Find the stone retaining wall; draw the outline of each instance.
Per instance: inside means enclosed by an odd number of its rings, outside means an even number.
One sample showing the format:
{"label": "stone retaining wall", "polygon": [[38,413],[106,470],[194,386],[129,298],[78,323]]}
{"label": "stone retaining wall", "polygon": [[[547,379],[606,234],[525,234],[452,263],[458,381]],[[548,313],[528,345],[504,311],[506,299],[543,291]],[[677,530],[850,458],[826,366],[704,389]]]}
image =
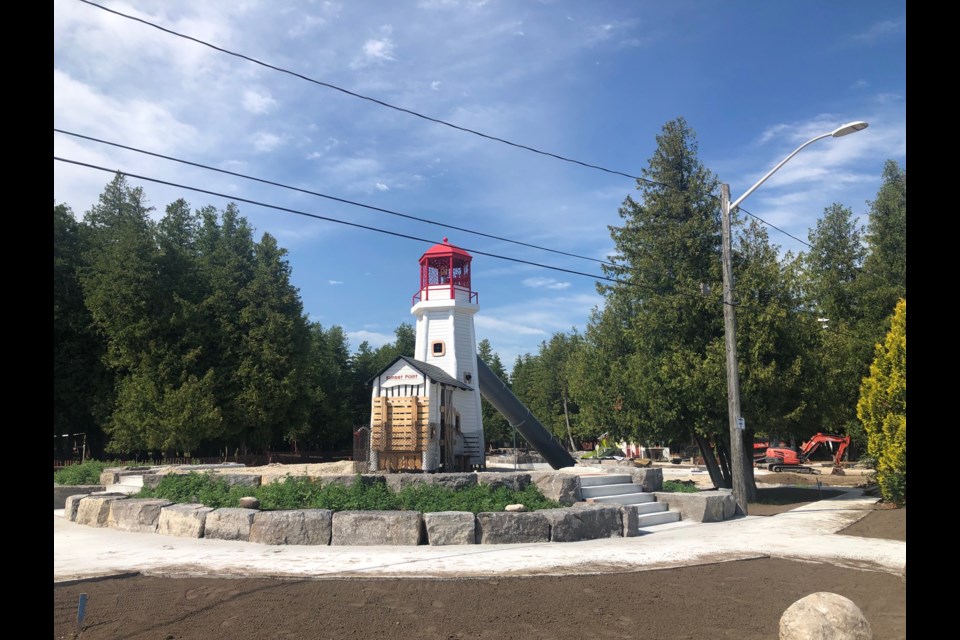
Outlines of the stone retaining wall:
{"label": "stone retaining wall", "polygon": [[[478,484],[499,485],[521,490],[533,482],[545,496],[569,506],[532,512],[451,512],[425,513],[406,511],[333,512],[323,509],[275,511],[235,508],[215,509],[198,504],[173,504],[164,500],[136,499],[120,494],[79,492],[64,498],[65,518],[82,524],[167,535],[252,542],[271,545],[429,545],[564,542],[615,537],[631,537],[639,534],[637,511],[631,506],[604,504],[587,505],[580,501],[580,481],[577,475],[556,472],[362,475],[365,483],[385,483],[395,491],[412,484],[440,485],[456,489]],[[658,492],[662,485],[661,469],[629,469],[633,482],[655,492],[656,498],[680,512],[683,519],[708,522],[733,517],[732,496],[724,491],[683,494]],[[261,475],[223,474],[230,484],[255,487],[260,485]],[[320,482],[349,484],[356,476],[320,476]],[[162,476],[144,474],[144,486],[154,486]]]}

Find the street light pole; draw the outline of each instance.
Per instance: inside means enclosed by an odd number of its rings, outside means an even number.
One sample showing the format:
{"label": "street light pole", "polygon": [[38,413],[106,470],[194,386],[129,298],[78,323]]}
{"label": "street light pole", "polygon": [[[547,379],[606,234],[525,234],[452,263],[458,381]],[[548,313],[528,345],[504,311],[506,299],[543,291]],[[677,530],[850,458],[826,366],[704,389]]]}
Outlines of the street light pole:
{"label": "street light pole", "polygon": [[827,137],[840,137],[868,128],[868,122],[856,121],[842,125],[833,131],[815,137],[802,144],[773,168],[734,202],[730,203],[729,184],[721,184],[721,199],[723,303],[728,399],[728,411],[731,453],[730,460],[733,496],[741,513],[747,515],[747,491],[745,473],[745,456],[743,438],[745,424],[741,414],[735,314],[733,291],[731,223],[731,212],[771,176],[800,151],[811,144]]}

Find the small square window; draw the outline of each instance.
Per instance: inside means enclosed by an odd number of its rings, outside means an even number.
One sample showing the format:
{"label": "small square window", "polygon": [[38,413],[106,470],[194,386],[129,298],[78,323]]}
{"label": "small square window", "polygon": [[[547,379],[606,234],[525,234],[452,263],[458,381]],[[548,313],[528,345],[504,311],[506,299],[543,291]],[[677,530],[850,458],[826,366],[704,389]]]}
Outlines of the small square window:
{"label": "small square window", "polygon": [[431,351],[432,355],[436,357],[440,357],[445,355],[445,345],[443,341],[434,341],[431,345]]}

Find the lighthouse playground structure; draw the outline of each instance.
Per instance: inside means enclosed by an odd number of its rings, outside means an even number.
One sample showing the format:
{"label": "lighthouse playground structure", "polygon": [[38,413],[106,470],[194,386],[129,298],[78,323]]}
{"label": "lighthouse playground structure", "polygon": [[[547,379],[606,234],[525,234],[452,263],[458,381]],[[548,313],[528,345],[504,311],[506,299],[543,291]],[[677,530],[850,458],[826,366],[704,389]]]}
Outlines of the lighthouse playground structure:
{"label": "lighthouse playground structure", "polygon": [[369,471],[398,471],[453,472],[485,469],[486,465],[481,406],[481,397],[489,401],[554,469],[576,466],[574,458],[531,413],[506,385],[477,355],[474,316],[479,310],[478,293],[472,289],[472,255],[444,239],[420,256],[420,289],[413,295],[411,312],[416,318],[415,357],[400,356],[371,379],[372,391],[368,452]]}

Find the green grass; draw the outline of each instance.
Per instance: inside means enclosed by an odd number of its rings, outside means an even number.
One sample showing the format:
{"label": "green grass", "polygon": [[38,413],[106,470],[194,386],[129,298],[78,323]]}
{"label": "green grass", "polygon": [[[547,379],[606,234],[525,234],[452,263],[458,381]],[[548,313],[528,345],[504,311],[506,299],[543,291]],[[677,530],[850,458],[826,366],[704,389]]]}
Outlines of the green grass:
{"label": "green grass", "polygon": [[689,493],[694,493],[699,492],[699,489],[693,481],[687,481],[667,480],[663,482],[662,491],[666,492]]}
{"label": "green grass", "polygon": [[467,511],[475,513],[503,510],[507,504],[521,503],[531,510],[558,508],[562,505],[543,496],[534,484],[521,491],[515,491],[505,487],[492,488],[487,485],[477,485],[459,490],[433,485],[410,485],[396,493],[383,482],[365,483],[358,475],[351,484],[329,483],[324,485],[321,479],[295,477],[287,478],[285,482],[272,483],[255,488],[251,487],[228,486],[227,482],[212,472],[195,473],[165,476],[155,489],[145,488],[135,497],[148,498],[160,498],[179,503],[200,503],[213,508],[238,507],[240,498],[250,496],[258,498],[262,510],[321,508],[335,511],[358,510],[412,510],[426,513],[444,511]]}
{"label": "green grass", "polygon": [[103,461],[89,460],[78,464],[69,465],[61,469],[54,472],[54,484],[65,485],[99,485],[100,475],[105,468],[116,466],[121,466],[123,463],[119,461]]}

